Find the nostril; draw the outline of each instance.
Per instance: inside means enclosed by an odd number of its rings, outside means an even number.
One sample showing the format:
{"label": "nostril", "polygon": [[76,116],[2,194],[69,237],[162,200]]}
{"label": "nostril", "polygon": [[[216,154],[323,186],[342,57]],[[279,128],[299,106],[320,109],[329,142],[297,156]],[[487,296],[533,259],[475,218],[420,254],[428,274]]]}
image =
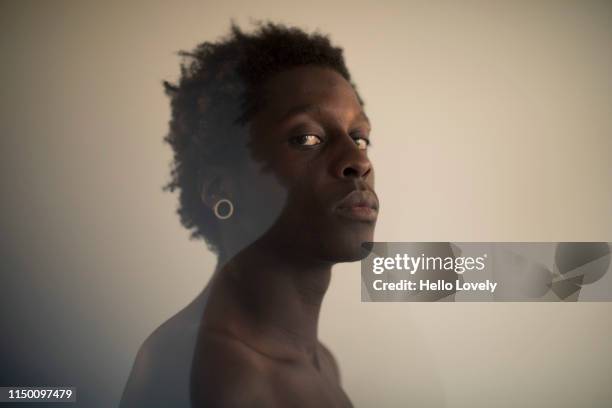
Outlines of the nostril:
{"label": "nostril", "polygon": [[368,176],[371,170],[371,166],[362,166],[357,165],[353,166],[345,166],[341,173],[343,178],[364,178]]}
{"label": "nostril", "polygon": [[346,177],[359,177],[359,173],[358,172],[355,168],[351,167],[346,167],[343,171],[343,176]]}

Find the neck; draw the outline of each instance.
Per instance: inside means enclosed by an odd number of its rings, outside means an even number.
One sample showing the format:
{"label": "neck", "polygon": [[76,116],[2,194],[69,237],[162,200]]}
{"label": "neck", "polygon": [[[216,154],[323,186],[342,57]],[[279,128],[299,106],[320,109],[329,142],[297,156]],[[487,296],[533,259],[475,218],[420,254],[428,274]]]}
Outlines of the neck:
{"label": "neck", "polygon": [[238,337],[252,339],[264,349],[299,352],[311,354],[316,351],[318,343],[317,332],[320,307],[331,278],[331,264],[308,261],[296,257],[282,256],[279,250],[272,250],[262,245],[254,244],[226,262],[220,262],[211,290],[219,292],[218,300],[224,305],[220,308],[216,308],[210,311],[220,318],[219,323]]}

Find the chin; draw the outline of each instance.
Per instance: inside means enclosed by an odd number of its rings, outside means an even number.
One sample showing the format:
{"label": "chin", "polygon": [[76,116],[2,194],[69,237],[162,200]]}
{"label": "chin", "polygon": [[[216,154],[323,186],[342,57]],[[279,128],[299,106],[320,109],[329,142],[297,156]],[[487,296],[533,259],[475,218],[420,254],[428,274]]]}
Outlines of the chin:
{"label": "chin", "polygon": [[337,257],[332,261],[335,263],[343,263],[360,261],[368,256],[370,252],[370,250],[361,247],[351,252],[346,252]]}
{"label": "chin", "polygon": [[367,257],[371,251],[371,246],[367,244],[373,241],[374,224],[369,225],[364,225],[362,229],[345,231],[341,234],[330,234],[330,238],[326,239],[324,243],[325,255],[325,259],[333,263],[352,262],[359,261]]}

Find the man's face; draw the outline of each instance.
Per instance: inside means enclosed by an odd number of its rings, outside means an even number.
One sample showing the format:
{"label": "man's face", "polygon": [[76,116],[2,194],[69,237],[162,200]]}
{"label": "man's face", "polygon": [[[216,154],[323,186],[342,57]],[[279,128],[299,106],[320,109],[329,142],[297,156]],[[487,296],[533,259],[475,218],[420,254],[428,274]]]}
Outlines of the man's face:
{"label": "man's face", "polygon": [[276,75],[264,84],[264,106],[251,120],[249,150],[253,165],[249,167],[242,186],[243,202],[248,202],[248,217],[265,226],[264,241],[283,251],[315,260],[327,262],[354,261],[366,255],[360,244],[372,240],[378,211],[378,200],[373,190],[374,176],[372,165],[367,156],[367,146],[369,142],[370,124],[351,85],[339,73],[327,68],[306,66],[288,70]]}

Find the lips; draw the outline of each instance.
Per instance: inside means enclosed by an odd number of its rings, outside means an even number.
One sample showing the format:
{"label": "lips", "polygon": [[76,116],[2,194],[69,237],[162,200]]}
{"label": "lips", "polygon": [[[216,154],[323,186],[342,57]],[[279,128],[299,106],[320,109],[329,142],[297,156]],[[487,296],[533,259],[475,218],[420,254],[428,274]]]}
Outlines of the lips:
{"label": "lips", "polygon": [[335,207],[335,212],[339,215],[343,217],[358,221],[371,222],[375,221],[377,219],[378,211],[378,200],[376,196],[373,192],[364,190],[354,190],[341,200]]}

